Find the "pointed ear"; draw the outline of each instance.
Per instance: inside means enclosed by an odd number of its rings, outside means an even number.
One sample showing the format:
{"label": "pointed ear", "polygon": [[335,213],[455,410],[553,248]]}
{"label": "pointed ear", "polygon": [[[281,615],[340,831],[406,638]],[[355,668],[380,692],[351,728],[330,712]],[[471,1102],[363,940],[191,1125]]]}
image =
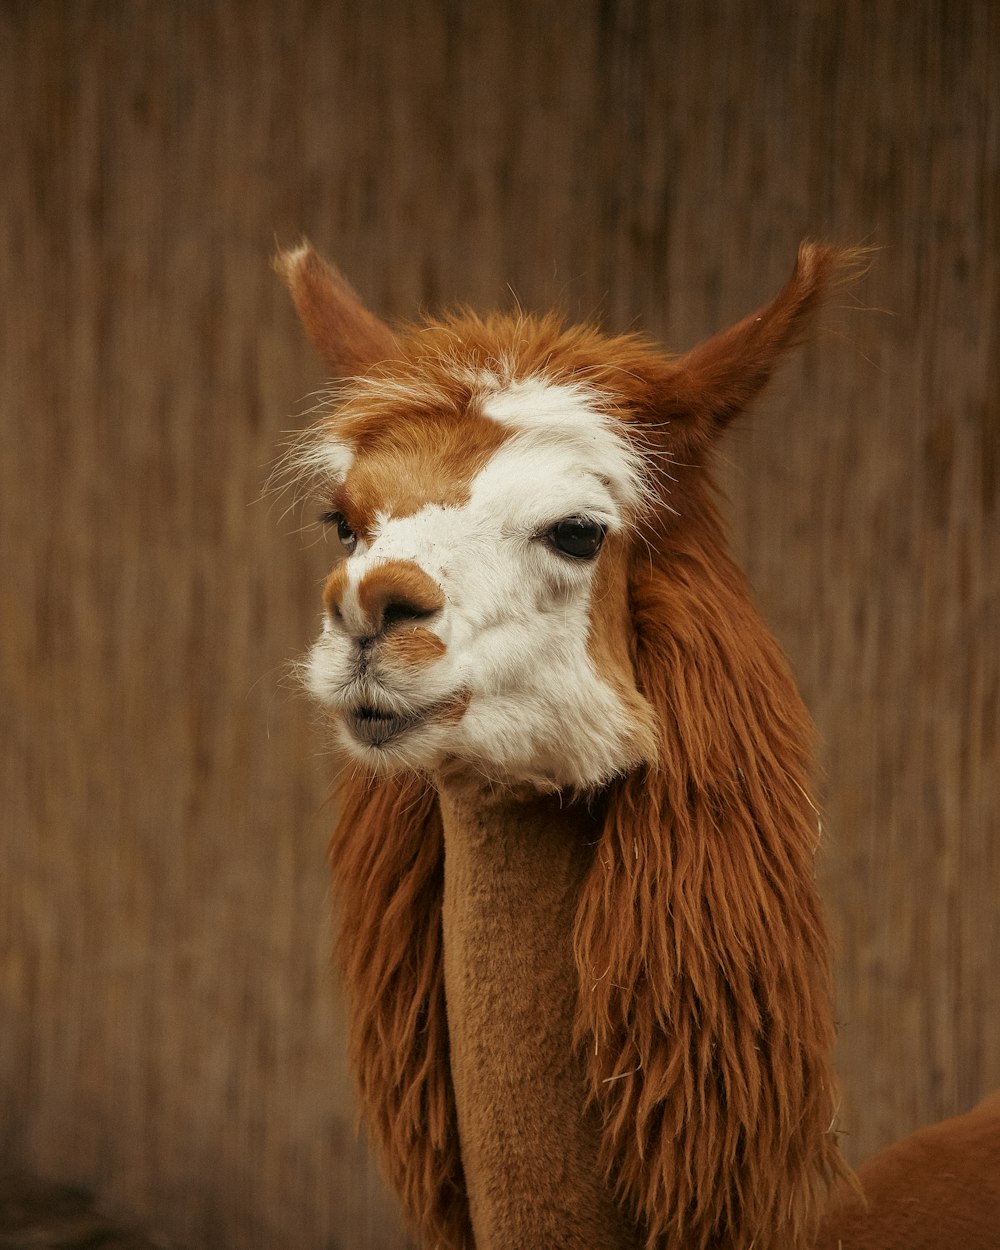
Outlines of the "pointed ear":
{"label": "pointed ear", "polygon": [[668,385],[667,406],[684,415],[691,433],[706,439],[724,429],[732,419],[744,411],[767,383],[783,355],[804,338],[811,315],[820,304],[834,274],[856,263],[860,253],[809,243],[801,243],[791,279],[771,302],[730,328],[710,338],[672,362],[673,370]]}
{"label": "pointed ear", "polygon": [[398,342],[389,327],[366,308],[344,277],[304,242],[300,247],[279,253],[273,263],[288,285],[299,318],[313,346],[338,379],[360,374],[371,366],[396,354]]}

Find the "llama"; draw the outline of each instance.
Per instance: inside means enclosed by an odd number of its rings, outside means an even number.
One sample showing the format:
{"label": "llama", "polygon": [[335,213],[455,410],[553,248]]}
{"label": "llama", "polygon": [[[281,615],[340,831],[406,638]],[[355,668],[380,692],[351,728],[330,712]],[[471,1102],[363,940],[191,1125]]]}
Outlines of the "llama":
{"label": "llama", "polygon": [[454,315],[396,333],[363,306],[344,279],[305,245],[278,258],[304,328],[338,383],[334,404],[297,453],[297,464],[321,484],[329,525],[342,551],[323,589],[323,628],[304,668],[348,760],[331,858],[341,915],[340,956],[352,1013],[352,1050],[365,1116],[387,1173],[423,1246],[449,1250],[674,1248],[764,1250],[810,1245],[829,1187],[850,1177],[838,1148],[827,940],[813,876],[818,819],[810,787],[813,735],[786,665],[728,552],[709,474],[715,438],[757,395],[850,255],[807,243],[785,288],[763,309],[680,357],[667,357],[639,336],[611,337],[549,317]]}

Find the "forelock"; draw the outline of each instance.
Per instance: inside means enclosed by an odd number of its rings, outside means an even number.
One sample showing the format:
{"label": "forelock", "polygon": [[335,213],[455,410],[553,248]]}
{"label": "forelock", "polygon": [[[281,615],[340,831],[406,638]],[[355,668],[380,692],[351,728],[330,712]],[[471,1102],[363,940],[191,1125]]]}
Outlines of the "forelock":
{"label": "forelock", "polygon": [[468,446],[470,474],[482,468],[482,451],[512,439],[549,451],[562,450],[568,459],[598,467],[620,505],[634,514],[649,496],[647,465],[638,431],[628,423],[629,406],[642,398],[635,361],[649,353],[637,339],[608,339],[587,326],[565,330],[556,317],[480,317],[470,314],[418,325],[400,339],[401,357],[381,365],[366,376],[349,379],[334,393],[332,410],[304,443],[298,461],[308,472],[342,482],[358,454],[377,451],[393,456],[426,455],[443,446],[453,455],[456,438]]}

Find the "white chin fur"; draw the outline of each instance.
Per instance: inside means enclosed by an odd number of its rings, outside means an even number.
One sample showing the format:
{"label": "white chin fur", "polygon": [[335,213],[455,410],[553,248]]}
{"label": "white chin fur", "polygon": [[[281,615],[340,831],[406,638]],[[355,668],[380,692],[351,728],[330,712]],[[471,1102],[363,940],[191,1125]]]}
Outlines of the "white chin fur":
{"label": "white chin fur", "polygon": [[[635,749],[635,729],[614,691],[591,672],[579,697],[568,697],[567,686],[579,683],[580,672],[543,670],[526,690],[475,692],[460,684],[454,694],[468,696],[468,706],[460,718],[436,722],[433,710],[448,701],[440,680],[446,673],[440,670],[421,697],[401,697],[399,691],[381,683],[350,681],[344,657],[322,637],[310,653],[305,672],[307,689],[333,714],[337,744],[351,759],[380,774],[407,769],[432,773],[447,763],[462,762],[497,785],[527,783],[542,789],[574,788],[583,790],[598,787],[639,762]],[[412,726],[376,745],[361,738],[350,728],[350,713],[362,705],[416,719]],[[427,708],[432,710],[426,721],[418,718]]]}
{"label": "white chin fur", "polygon": [[543,741],[520,735],[518,724],[508,723],[505,732],[496,733],[492,716],[472,705],[461,722],[454,725],[420,724],[379,745],[368,744],[354,736],[342,715],[335,719],[336,743],[343,753],[374,773],[385,775],[405,770],[433,774],[446,765],[462,764],[497,786],[527,784],[542,790],[576,789],[581,791],[598,788],[639,761],[630,750],[627,738],[610,743],[604,738],[593,750],[567,754],[564,739],[553,740],[549,734]]}

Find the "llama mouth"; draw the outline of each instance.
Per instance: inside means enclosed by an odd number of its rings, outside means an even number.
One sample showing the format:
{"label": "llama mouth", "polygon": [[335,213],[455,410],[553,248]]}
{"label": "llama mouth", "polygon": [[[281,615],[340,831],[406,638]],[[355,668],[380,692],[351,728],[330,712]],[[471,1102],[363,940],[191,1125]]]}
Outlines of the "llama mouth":
{"label": "llama mouth", "polygon": [[408,731],[430,724],[446,727],[455,725],[463,718],[471,700],[471,692],[461,691],[441,701],[405,715],[382,710],[369,704],[362,704],[344,711],[343,720],[348,730],[355,739],[368,746],[378,748],[400,737]]}
{"label": "llama mouth", "polygon": [[354,737],[369,746],[378,747],[392,740],[416,725],[424,718],[420,715],[410,715],[406,716],[380,710],[369,705],[364,705],[346,712],[344,718],[347,727]]}

